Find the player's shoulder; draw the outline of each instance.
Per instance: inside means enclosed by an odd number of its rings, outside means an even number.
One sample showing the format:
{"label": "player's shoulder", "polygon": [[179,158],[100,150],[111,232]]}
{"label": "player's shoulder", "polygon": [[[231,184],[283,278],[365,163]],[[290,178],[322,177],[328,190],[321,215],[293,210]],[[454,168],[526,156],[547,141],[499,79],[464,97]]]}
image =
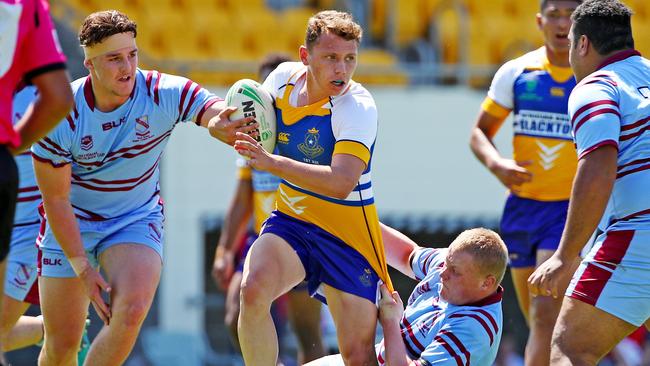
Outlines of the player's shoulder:
{"label": "player's shoulder", "polygon": [[352,80],[350,80],[348,89],[340,95],[331,97],[330,102],[333,112],[345,111],[345,113],[353,113],[374,111],[376,114],[376,105],[374,99],[371,94],[363,85]]}

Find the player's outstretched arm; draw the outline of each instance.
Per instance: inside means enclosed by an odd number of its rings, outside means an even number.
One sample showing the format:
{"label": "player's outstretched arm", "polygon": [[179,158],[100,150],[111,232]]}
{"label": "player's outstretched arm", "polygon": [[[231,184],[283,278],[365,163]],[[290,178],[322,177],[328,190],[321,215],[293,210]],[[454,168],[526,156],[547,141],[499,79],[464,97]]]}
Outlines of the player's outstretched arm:
{"label": "player's outstretched arm", "polygon": [[493,138],[506,119],[494,116],[481,109],[476,123],[472,130],[470,140],[470,148],[479,161],[489,169],[499,180],[503,185],[510,189],[523,183],[529,182],[532,178],[532,174],[525,167],[532,162],[516,162],[513,160],[502,157],[494,145]]}
{"label": "player's outstretched arm", "polygon": [[246,232],[247,228],[253,209],[253,194],[252,181],[249,179],[239,179],[236,190],[225,216],[222,229],[217,246],[214,259],[212,273],[213,278],[218,286],[223,290],[227,290],[231,278],[234,272],[234,258],[236,253],[239,249],[238,244],[242,243],[242,239]]}
{"label": "player's outstretched arm", "polygon": [[49,224],[55,237],[71,264],[75,273],[83,283],[88,296],[98,314],[105,324],[109,324],[110,314],[110,309],[101,296],[101,291],[110,292],[110,288],[99,272],[92,267],[86,255],[72,205],[69,200],[71,176],[71,164],[66,164],[60,167],[55,167],[48,163],[33,159],[34,169]]}
{"label": "player's outstretched arm", "polygon": [[617,148],[610,145],[606,145],[591,152],[579,160],[576,174],[573,185],[566,225],[558,248],[554,255],[536,269],[534,273],[529,277],[529,288],[532,294],[557,297],[563,295],[559,292],[560,284],[568,282],[568,276],[571,276],[580,252],[595,230],[608,202],[616,178],[618,153]]}
{"label": "player's outstretched arm", "polygon": [[199,122],[200,126],[207,128],[211,136],[229,145],[233,145],[236,139],[235,134],[237,132],[249,134],[256,138],[258,123],[254,121],[254,117],[248,117],[241,119],[230,121],[229,117],[236,109],[236,107],[227,107],[224,101],[218,101],[210,106],[202,116]]}
{"label": "player's outstretched arm", "polygon": [[330,166],[313,165],[301,162],[285,157],[266,152],[256,140],[245,134],[237,133],[237,140],[234,145],[236,150],[243,156],[250,158],[249,163],[253,168],[266,171],[311,191],[331,197],[341,199],[347,198],[352,191],[356,187],[363,172],[366,168],[366,163],[356,156],[345,154],[338,154],[334,155]]}
{"label": "player's outstretched arm", "polygon": [[411,257],[414,251],[420,248],[418,245],[405,235],[397,230],[386,225],[380,222],[380,224],[387,261],[388,265],[398,270],[408,277],[416,278],[410,263]]}
{"label": "player's outstretched arm", "polygon": [[381,298],[379,304],[379,318],[384,335],[385,361],[385,366],[405,366],[414,365],[407,355],[399,324],[403,315],[404,309],[403,304],[399,295],[396,291],[390,292],[385,285],[381,285]]}
{"label": "player's outstretched arm", "polygon": [[47,72],[32,78],[32,83],[37,87],[39,94],[33,105],[25,114],[15,127],[21,137],[21,145],[12,152],[15,154],[20,153],[44,136],[55,126],[66,117],[73,105],[73,98],[70,86],[70,81],[65,70],[56,70]]}

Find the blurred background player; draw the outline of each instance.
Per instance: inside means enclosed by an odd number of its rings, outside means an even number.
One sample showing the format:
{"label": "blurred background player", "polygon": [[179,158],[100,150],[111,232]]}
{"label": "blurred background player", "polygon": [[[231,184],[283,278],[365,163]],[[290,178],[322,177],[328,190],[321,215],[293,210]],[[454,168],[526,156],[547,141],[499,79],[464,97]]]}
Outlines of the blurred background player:
{"label": "blurred background player", "polygon": [[[226,304],[225,323],[231,333],[232,340],[239,349],[237,331],[237,322],[239,315],[240,292],[243,266],[246,254],[259,233],[263,224],[275,207],[275,195],[281,179],[267,172],[251,169],[243,158],[238,158],[239,178],[236,190],[225,217],[214,260],[213,273],[214,280],[221,289],[226,291]],[[288,293],[288,314],[291,325],[298,341],[298,363],[302,364],[326,355],[320,331],[320,302],[310,297],[304,284],[298,287]],[[271,54],[260,63],[258,75],[262,81],[283,62],[291,61],[288,56],[281,54]],[[252,216],[253,222],[253,232],[247,233]]]}
{"label": "blurred background player", "polygon": [[[12,154],[26,149],[35,141],[44,135],[68,113],[72,100],[68,77],[65,71],[65,58],[61,51],[49,13],[49,4],[44,0],[0,0],[0,19],[2,19],[2,35],[0,39],[0,94],[0,173],[0,260],[0,290],[4,284],[7,257],[12,233],[15,208],[18,192],[18,172]],[[25,80],[37,87],[40,93],[32,109],[25,114],[14,128],[12,120],[12,112],[13,96],[19,84]],[[2,342],[6,334],[0,334],[0,363],[4,362]]]}
{"label": "blurred background player", "polygon": [[299,50],[301,62],[283,63],[263,83],[276,100],[278,134],[285,137],[277,140],[279,155],[270,155],[250,136],[240,133],[234,147],[243,155],[250,158],[249,164],[252,168],[267,171],[283,179],[278,189],[277,208],[265,223],[260,236],[251,247],[244,266],[239,323],[239,341],[247,365],[274,365],[278,352],[277,337],[269,311],[272,301],[306,279],[310,295],[326,299],[337,329],[339,348],[348,365],[375,365],[374,341],[377,318],[378,287],[382,280],[392,289],[386,266],[383,244],[373,196],[370,169],[377,128],[377,109],[370,93],[351,79],[357,65],[358,49],[362,31],[349,14],[336,11],[322,11],[309,18],[305,43]]}
{"label": "blurred background player", "polygon": [[[538,295],[561,297],[564,283],[573,275],[564,297],[561,310],[553,335],[551,361],[552,365],[594,365],[626,336],[650,319],[650,258],[648,248],[650,237],[650,195],[646,194],[650,181],[650,136],[647,132],[650,120],[650,61],[637,52],[632,34],[630,9],[616,0],[586,0],[572,14],[573,24],[569,35],[571,65],[578,82],[569,99],[569,112],[579,160],[567,221],[558,250],[532,274],[529,281],[531,291]],[[574,271],[573,263],[597,226],[602,232],[578,269]]]}
{"label": "blurred background player", "polygon": [[[236,131],[251,132],[258,126],[251,118],[229,121],[228,116],[235,108],[226,108],[222,100],[190,80],[176,76],[138,69],[138,51],[135,41],[137,25],[121,12],[110,10],[90,14],[81,26],[79,37],[85,56],[84,64],[91,74],[72,83],[75,101],[74,109],[55,130],[32,147],[36,177],[42,195],[45,215],[39,240],[41,254],[39,283],[45,327],[45,342],[39,358],[39,365],[72,365],[83,332],[86,313],[90,302],[105,324],[91,345],[86,365],[118,365],[124,362],[132,349],[159,282],[162,261],[163,215],[159,183],[159,161],[173,128],[178,122],[192,122],[208,129],[212,137],[233,144]],[[100,264],[108,277],[107,283],[97,269]],[[110,293],[110,302],[104,301],[103,292]]]}
{"label": "blurred background player", "polygon": [[[544,46],[521,57],[508,62],[497,71],[471,134],[470,146],[476,156],[510,191],[501,220],[501,234],[509,250],[511,273],[519,305],[528,323],[530,330],[525,355],[526,365],[547,365],[550,352],[550,341],[554,324],[561,304],[560,300],[543,297],[531,298],[526,283],[534,268],[552,255],[558,245],[565,221],[572,181],[576,167],[576,159],[567,112],[568,97],[575,84],[575,79],[569,66],[569,49],[567,37],[571,23],[570,16],[581,1],[542,0],[540,11],[537,15],[537,24],[544,37]],[[510,159],[501,156],[492,140],[511,111],[514,115],[514,157]]]}
{"label": "blurred background player", "polygon": [[[375,348],[380,366],[425,365],[491,365],[495,361],[503,330],[502,298],[503,290],[500,284],[505,272],[508,258],[507,249],[498,234],[488,229],[480,228],[463,231],[447,248],[436,249],[420,247],[403,234],[382,224],[382,230],[389,264],[406,275],[419,281],[410,296],[405,310],[398,292],[389,292],[383,284],[380,304],[380,319],[385,339]],[[344,365],[339,355],[334,355],[315,362],[309,366],[325,366]]]}

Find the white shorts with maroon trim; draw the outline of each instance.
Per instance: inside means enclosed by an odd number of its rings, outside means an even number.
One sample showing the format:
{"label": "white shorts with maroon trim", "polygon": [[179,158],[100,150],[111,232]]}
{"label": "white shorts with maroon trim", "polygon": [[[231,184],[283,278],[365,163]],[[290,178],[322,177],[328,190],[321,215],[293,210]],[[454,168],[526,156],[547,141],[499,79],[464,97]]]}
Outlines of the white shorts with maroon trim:
{"label": "white shorts with maroon trim", "polygon": [[650,230],[623,230],[604,233],[597,238],[596,242],[575,273],[566,292],[566,296],[588,303],[627,322],[636,326],[641,326],[650,316]]}

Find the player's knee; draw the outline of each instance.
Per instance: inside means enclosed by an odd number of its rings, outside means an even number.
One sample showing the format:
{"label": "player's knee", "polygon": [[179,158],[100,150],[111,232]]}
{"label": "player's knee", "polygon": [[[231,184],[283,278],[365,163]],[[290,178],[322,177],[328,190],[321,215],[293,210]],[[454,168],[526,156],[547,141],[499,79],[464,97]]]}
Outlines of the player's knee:
{"label": "player's knee", "polygon": [[558,300],[549,297],[541,299],[536,299],[533,303],[530,314],[530,324],[539,330],[546,329],[549,333],[553,331],[559,312],[560,306],[557,302]]}
{"label": "player's knee", "polygon": [[595,365],[599,359],[599,355],[594,353],[594,349],[574,335],[563,327],[556,327],[554,330],[551,345],[551,364],[567,364],[567,362],[576,365]]}
{"label": "player's knee", "polygon": [[270,307],[272,300],[269,293],[267,284],[265,284],[261,276],[257,276],[253,274],[249,274],[242,282],[240,292],[240,304],[242,310],[251,307]]}
{"label": "player's knee", "polygon": [[341,354],[344,360],[346,365],[371,365],[376,364],[374,346],[371,341],[370,344],[365,344],[368,342],[348,342],[349,344],[340,345]]}
{"label": "player's knee", "polygon": [[115,317],[119,319],[122,326],[129,327],[138,327],[141,325],[147,314],[148,308],[146,301],[139,300],[135,300],[121,306],[117,310],[121,314],[114,314],[114,318]]}
{"label": "player's knee", "polygon": [[52,360],[52,364],[66,364],[71,360],[75,359],[81,341],[80,337],[72,336],[66,332],[56,332],[61,333],[56,336],[51,335],[47,337],[44,343],[43,349],[48,360]]}

